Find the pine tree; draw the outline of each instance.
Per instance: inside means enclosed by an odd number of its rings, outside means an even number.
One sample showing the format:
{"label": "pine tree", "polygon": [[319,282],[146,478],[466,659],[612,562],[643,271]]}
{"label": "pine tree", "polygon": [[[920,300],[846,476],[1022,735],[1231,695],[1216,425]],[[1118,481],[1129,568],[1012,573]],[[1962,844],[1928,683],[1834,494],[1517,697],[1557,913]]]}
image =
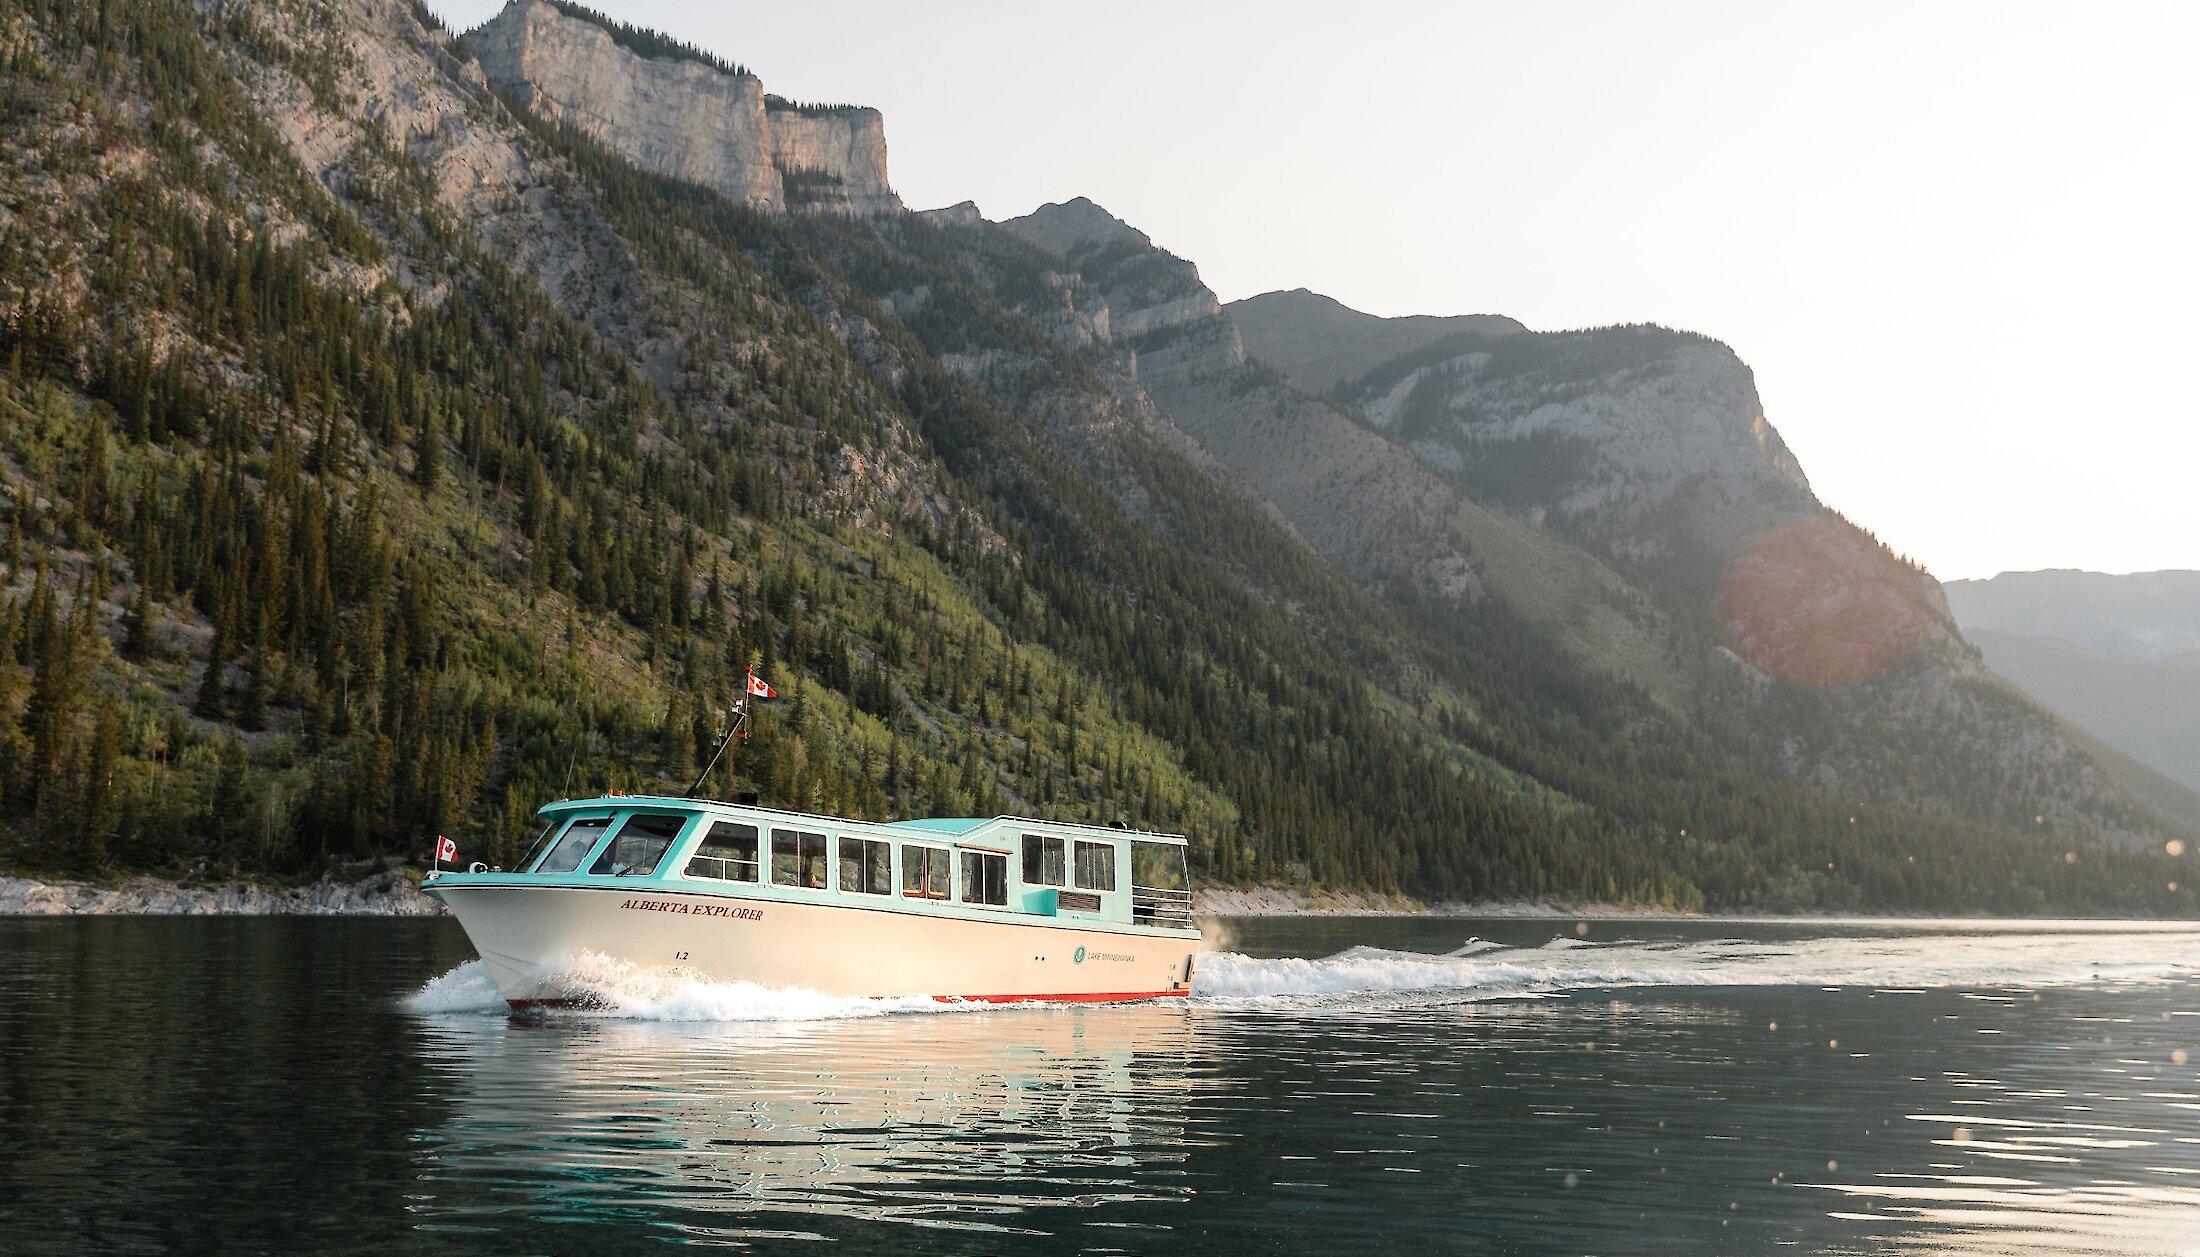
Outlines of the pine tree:
{"label": "pine tree", "polygon": [[109,852],[108,840],[118,824],[119,812],[115,778],[123,753],[123,718],[118,704],[111,698],[101,701],[90,745],[84,757],[78,807],[71,823],[77,840],[71,859],[81,873],[91,874],[105,866]]}
{"label": "pine tree", "polygon": [[192,707],[194,714],[209,720],[219,720],[224,713],[226,691],[224,674],[226,670],[228,650],[221,625],[217,622],[206,667]]}
{"label": "pine tree", "polygon": [[154,634],[158,613],[151,600],[149,583],[141,577],[138,581],[125,616],[124,654],[130,658],[143,661],[151,656],[154,645]]}
{"label": "pine tree", "polygon": [[669,702],[659,730],[660,757],[666,777],[682,790],[693,780],[696,770],[693,728],[687,713],[687,704],[682,696],[676,694]]}
{"label": "pine tree", "polygon": [[430,404],[425,410],[418,432],[415,453],[414,479],[423,495],[433,494],[439,484],[442,471],[443,445],[442,422],[439,410]]}
{"label": "pine tree", "polygon": [[46,623],[32,625],[35,631],[32,688],[25,715],[30,742],[30,792],[33,805],[48,798],[53,783],[59,779],[76,724],[84,678],[81,666],[84,610],[80,603],[65,622],[55,623],[49,616]]}
{"label": "pine tree", "polygon": [[105,523],[107,490],[111,464],[106,421],[94,415],[87,426],[79,464],[72,525],[79,536],[88,540],[92,531]]}
{"label": "pine tree", "polygon": [[267,704],[270,681],[271,660],[263,618],[261,631],[257,633],[247,660],[247,681],[236,718],[237,727],[250,731],[264,730],[267,725]]}

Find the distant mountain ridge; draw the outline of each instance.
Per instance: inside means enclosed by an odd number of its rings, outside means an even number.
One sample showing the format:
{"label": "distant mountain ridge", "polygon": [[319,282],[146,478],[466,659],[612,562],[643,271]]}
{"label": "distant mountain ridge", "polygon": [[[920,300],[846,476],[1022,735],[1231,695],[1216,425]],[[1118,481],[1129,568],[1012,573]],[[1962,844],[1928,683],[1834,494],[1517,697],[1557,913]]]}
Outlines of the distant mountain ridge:
{"label": "distant mountain ridge", "polygon": [[2141,659],[2160,660],[2200,651],[2200,571],[2174,570],[2115,575],[2080,570],[2060,569],[2025,572],[2005,572],[1989,579],[1951,581],[1945,585],[1952,611],[1963,626],[2019,636],[2057,639],[2086,650]]}
{"label": "distant mountain ridge", "polygon": [[2096,651],[2051,637],[2029,637],[1976,628],[1967,631],[1990,667],[2056,713],[2189,789],[2200,792],[2200,651],[2158,660]]}
{"label": "distant mountain ridge", "polygon": [[1466,336],[1496,337],[1527,330],[1519,321],[1501,315],[1409,316],[1386,318],[1353,310],[1335,299],[1303,289],[1267,293],[1227,304],[1227,312],[1242,333],[1248,354],[1279,370],[1306,391],[1325,395],[1341,384],[1356,381],[1379,366],[1444,338]]}
{"label": "distant mountain ridge", "polygon": [[2191,790],[2200,791],[2200,572],[2175,570],[2117,575],[2066,569],[2001,574],[1989,579],[1948,582],[1949,607],[1991,667],[2065,719]]}

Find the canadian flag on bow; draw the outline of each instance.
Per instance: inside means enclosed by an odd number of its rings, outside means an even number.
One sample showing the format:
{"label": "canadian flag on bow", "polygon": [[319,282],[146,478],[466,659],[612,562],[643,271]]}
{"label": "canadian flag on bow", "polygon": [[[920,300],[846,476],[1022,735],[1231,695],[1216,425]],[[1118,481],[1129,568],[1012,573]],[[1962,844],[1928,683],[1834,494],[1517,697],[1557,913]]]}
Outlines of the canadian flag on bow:
{"label": "canadian flag on bow", "polygon": [[455,862],[457,854],[457,849],[454,841],[446,837],[439,835],[435,847],[435,862],[440,863],[448,861]]}
{"label": "canadian flag on bow", "polygon": [[776,690],[752,671],[748,674],[747,691],[749,695],[769,699],[777,698]]}

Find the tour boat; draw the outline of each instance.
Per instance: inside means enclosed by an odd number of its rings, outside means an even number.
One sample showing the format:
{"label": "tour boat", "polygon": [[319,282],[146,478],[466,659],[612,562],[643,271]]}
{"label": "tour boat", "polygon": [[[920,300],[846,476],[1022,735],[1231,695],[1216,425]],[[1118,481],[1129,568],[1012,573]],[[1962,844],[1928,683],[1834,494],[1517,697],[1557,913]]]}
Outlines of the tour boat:
{"label": "tour boat", "polygon": [[1183,997],[1190,991],[1198,931],[1192,928],[1183,836],[1007,817],[862,822],[691,798],[613,796],[556,802],[540,810],[540,833],[513,870],[434,871],[423,886],[456,914],[504,998],[516,1008],[587,1003],[568,976],[573,962],[588,955],[710,979],[862,997],[930,996],[941,1000],[1114,1002]]}

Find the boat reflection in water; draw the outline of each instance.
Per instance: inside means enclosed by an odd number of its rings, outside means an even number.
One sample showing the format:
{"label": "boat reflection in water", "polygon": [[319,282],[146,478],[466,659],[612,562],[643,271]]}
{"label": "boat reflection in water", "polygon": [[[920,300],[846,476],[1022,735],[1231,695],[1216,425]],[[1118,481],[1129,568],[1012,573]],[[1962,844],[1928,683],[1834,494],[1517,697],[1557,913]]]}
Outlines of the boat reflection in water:
{"label": "boat reflection in water", "polygon": [[1197,1025],[1181,1006],[966,1011],[805,1022],[667,1024],[570,1015],[547,1019],[435,1017],[420,1022],[422,1059],[448,1090],[447,1119],[419,1136],[421,1179],[412,1207],[425,1228],[502,1227],[499,1219],[668,1226],[698,1238],[830,1237],[881,1222],[996,1231],[1052,1230],[1069,1222],[1033,1219],[1033,1212],[1143,1205],[1139,1226],[1153,1227],[1152,1205],[1189,1197],[1169,1184],[1187,1155],[1186,1099],[1201,1083],[1186,1063],[1204,1058]]}

